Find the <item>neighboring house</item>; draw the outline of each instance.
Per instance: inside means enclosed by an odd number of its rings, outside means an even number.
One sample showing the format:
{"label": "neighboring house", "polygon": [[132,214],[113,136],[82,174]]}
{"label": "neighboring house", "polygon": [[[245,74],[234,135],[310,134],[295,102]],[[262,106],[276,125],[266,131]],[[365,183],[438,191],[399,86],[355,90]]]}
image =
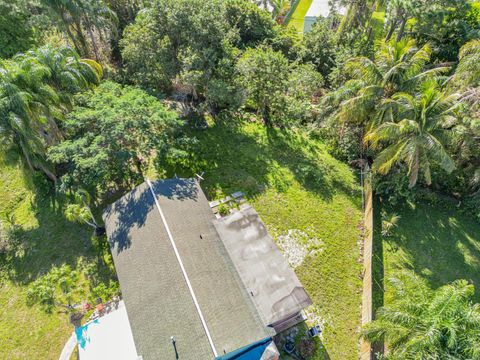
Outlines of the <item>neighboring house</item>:
{"label": "neighboring house", "polygon": [[[146,360],[179,359],[185,360],[228,359],[274,360],[279,358],[279,354],[271,338],[279,332],[304,320],[301,310],[311,304],[311,300],[268,233],[256,212],[248,205],[223,218],[216,219],[198,182],[193,179],[171,179],[144,183],[108,207],[103,215],[125,306],[123,319],[116,319],[113,323],[123,328],[119,340],[127,349],[123,357],[114,356],[115,360]],[[88,360],[88,342],[84,342],[79,360]],[[126,340],[130,333],[133,341]],[[136,349],[133,353],[131,343]],[[101,317],[98,326],[103,322]]]}
{"label": "neighboring house", "polygon": [[[304,21],[304,30],[303,28],[304,33],[308,32],[319,17],[328,17],[331,11],[330,0],[313,0],[305,16]],[[344,15],[346,14],[346,8],[342,7],[336,10],[339,14]]]}

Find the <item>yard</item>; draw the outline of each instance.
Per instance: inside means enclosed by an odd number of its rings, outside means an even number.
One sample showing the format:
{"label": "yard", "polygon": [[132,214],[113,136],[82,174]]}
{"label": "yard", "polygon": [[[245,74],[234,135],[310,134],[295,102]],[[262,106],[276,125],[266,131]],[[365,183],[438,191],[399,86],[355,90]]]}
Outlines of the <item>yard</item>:
{"label": "yard", "polygon": [[[395,209],[395,213],[401,216],[398,227],[394,231],[392,237],[384,240],[383,253],[385,277],[390,277],[402,269],[409,269],[427,280],[430,285],[435,288],[458,279],[466,279],[474,284],[476,289],[476,301],[480,301],[480,225],[472,219],[458,211],[453,204],[447,204],[435,201],[428,203],[424,201],[414,206],[406,205],[399,209]],[[386,287],[385,302],[389,302],[389,291]]]}
{"label": "yard", "polygon": [[[206,130],[190,131],[199,140],[187,149],[189,156],[181,165],[170,166],[164,176],[188,176],[205,171],[202,186],[210,198],[219,198],[238,190],[244,191],[281,247],[286,250],[289,260],[296,268],[297,274],[314,301],[315,307],[311,309],[311,318],[324,326],[324,349],[320,342],[313,359],[325,359],[327,353],[330,359],[356,359],[361,298],[359,251],[361,212],[361,197],[358,179],[349,167],[333,159],[326,151],[322,144],[309,138],[303,132],[269,129],[258,123],[242,122],[240,123],[219,123]],[[63,215],[61,202],[46,190],[33,190],[47,188],[40,176],[32,177],[13,162],[13,154],[0,162],[0,208],[2,220],[14,215],[16,225],[20,225],[21,244],[14,255],[1,255],[0,327],[1,359],[56,359],[72,330],[66,314],[55,311],[51,314],[46,313],[36,305],[28,306],[26,300],[27,288],[38,275],[47,273],[53,266],[68,264],[75,269],[81,269],[85,263],[95,264],[98,274],[106,271],[90,239],[90,230],[83,226],[68,222]],[[78,301],[88,296],[88,282],[84,276],[78,285],[84,294]]]}
{"label": "yard", "polygon": [[[68,316],[56,309],[50,315],[37,305],[27,306],[27,288],[37,277],[46,273],[54,266],[67,264],[76,269],[87,264],[93,264],[100,275],[105,270],[90,241],[90,231],[84,227],[67,221],[62,214],[62,204],[47,191],[42,178],[37,176],[33,178],[16,163],[14,154],[8,153],[7,157],[0,154],[0,218],[3,222],[8,218],[20,227],[15,236],[15,246],[14,251],[0,252],[0,340],[1,348],[0,359],[10,360],[19,359],[57,359],[65,343],[73,329],[68,320]],[[79,292],[88,295],[88,283],[83,277],[78,285]],[[75,300],[86,298],[83,296]]]}

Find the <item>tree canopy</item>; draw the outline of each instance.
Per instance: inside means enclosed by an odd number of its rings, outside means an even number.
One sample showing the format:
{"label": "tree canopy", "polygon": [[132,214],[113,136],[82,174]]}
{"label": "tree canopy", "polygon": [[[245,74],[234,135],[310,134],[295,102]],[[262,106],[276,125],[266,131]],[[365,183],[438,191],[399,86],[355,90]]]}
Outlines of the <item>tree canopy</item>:
{"label": "tree canopy", "polygon": [[92,93],[83,93],[76,97],[77,106],[66,118],[62,128],[66,135],[66,140],[48,149],[48,159],[61,170],[61,182],[65,188],[84,188],[92,194],[99,196],[105,195],[110,189],[114,190],[133,186],[143,181],[143,172],[147,169],[151,156],[163,157],[168,155],[181,122],[174,112],[169,111],[154,97],[149,95],[140,89],[105,81]]}
{"label": "tree canopy", "polygon": [[5,60],[0,62],[0,135],[4,140],[8,141],[20,151],[29,167],[40,169],[51,179],[55,180],[56,176],[46,160],[45,155],[47,146],[56,143],[62,139],[62,134],[58,127],[58,121],[63,119],[66,109],[71,108],[71,96],[81,90],[87,89],[98,83],[102,75],[100,65],[90,60],[81,59],[71,48],[54,49],[48,45],[37,50],[17,55],[13,60]]}
{"label": "tree canopy", "polygon": [[462,279],[434,290],[430,289],[424,282],[414,275],[407,273],[389,280],[393,293],[393,302],[378,310],[376,319],[364,327],[362,334],[364,338],[372,342],[386,340],[388,344],[389,349],[386,359],[442,359],[446,358],[467,359],[477,359],[480,355],[480,304],[473,304],[474,286]]}

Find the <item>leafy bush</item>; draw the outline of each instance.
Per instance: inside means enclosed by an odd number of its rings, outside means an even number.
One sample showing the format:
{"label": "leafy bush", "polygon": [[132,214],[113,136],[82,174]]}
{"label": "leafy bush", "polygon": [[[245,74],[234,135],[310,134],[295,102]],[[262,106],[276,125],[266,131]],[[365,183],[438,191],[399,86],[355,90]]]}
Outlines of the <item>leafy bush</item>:
{"label": "leafy bush", "polygon": [[93,303],[97,298],[101,298],[104,302],[109,300],[120,293],[119,285],[118,282],[116,282],[112,280],[111,279],[107,286],[104,282],[99,284],[95,287],[91,289],[90,299]]}
{"label": "leafy bush", "polygon": [[373,187],[374,191],[386,202],[393,206],[406,201],[415,202],[418,195],[414,188],[410,188],[408,178],[401,169],[398,168],[391,171],[388,175],[382,176],[374,176]]}
{"label": "leafy bush", "polygon": [[69,265],[63,265],[60,267],[54,267],[46,274],[37,279],[29,286],[27,294],[27,302],[31,305],[37,303],[41,305],[45,311],[50,312],[57,306],[69,307],[74,298],[74,294],[82,289],[77,289],[77,285],[80,274],[77,270],[72,270]]}
{"label": "leafy bush", "polygon": [[302,54],[302,61],[311,62],[315,65],[317,70],[325,77],[327,77],[331,70],[335,65],[336,49],[335,32],[330,29],[330,20],[324,19],[318,19],[309,32],[304,35],[304,42],[305,48]]}
{"label": "leafy bush", "polygon": [[240,75],[240,83],[245,90],[247,95],[247,100],[256,108],[266,124],[271,125],[275,109],[281,108],[284,103],[283,96],[288,88],[289,66],[289,62],[282,53],[275,51],[269,47],[260,47],[262,48],[247,49],[237,63],[237,70]]}

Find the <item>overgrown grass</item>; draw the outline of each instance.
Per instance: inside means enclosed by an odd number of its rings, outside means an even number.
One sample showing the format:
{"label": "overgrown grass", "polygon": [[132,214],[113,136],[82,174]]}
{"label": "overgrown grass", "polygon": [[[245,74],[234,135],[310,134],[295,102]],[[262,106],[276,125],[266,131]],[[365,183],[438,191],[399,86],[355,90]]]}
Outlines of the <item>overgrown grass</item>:
{"label": "overgrown grass", "polygon": [[[64,344],[74,329],[68,320],[68,316],[57,309],[49,315],[37,305],[27,306],[27,289],[33,281],[56,266],[67,264],[75,269],[79,267],[79,261],[95,264],[98,274],[105,274],[105,267],[98,257],[90,241],[90,230],[82,226],[69,222],[64,218],[62,202],[49,191],[41,176],[32,176],[19,165],[17,156],[10,152],[6,154],[0,154],[0,218],[5,224],[7,217],[20,227],[15,234],[15,246],[7,252],[0,252],[0,359],[57,359]],[[74,300],[80,301],[88,297],[88,282],[83,275],[77,288],[85,291],[85,296]]]}
{"label": "overgrown grass", "polygon": [[[407,205],[399,209],[388,209],[390,213],[395,212],[401,216],[398,227],[391,238],[384,239],[384,259],[385,277],[392,277],[398,270],[409,269],[427,280],[430,285],[435,288],[458,279],[467,279],[475,285],[476,291],[476,301],[480,301],[480,225],[472,219],[458,211],[455,206],[433,198],[432,202],[421,202],[415,206]],[[388,286],[385,295],[385,303],[390,300]]]}
{"label": "overgrown grass", "polygon": [[[360,236],[359,225],[361,218],[361,196],[357,178],[350,168],[331,157],[322,144],[309,138],[304,132],[269,129],[258,123],[244,122],[237,125],[233,122],[214,125],[211,129],[192,132],[199,142],[189,149],[189,159],[182,165],[169,170],[169,175],[190,176],[195,173],[204,172],[202,186],[210,198],[218,198],[239,190],[247,194],[250,202],[259,213],[272,235],[276,238],[293,229],[301,230],[310,237],[319,239],[318,244],[295,271],[314,301],[317,318],[324,320],[324,345],[330,359],[346,360],[357,359],[358,328],[360,320],[361,288],[358,241]],[[314,359],[327,359],[320,343]]]}
{"label": "overgrown grass", "polygon": [[303,34],[304,26],[304,18],[313,0],[299,0],[298,4],[290,17],[287,26],[295,28],[298,34]]}

